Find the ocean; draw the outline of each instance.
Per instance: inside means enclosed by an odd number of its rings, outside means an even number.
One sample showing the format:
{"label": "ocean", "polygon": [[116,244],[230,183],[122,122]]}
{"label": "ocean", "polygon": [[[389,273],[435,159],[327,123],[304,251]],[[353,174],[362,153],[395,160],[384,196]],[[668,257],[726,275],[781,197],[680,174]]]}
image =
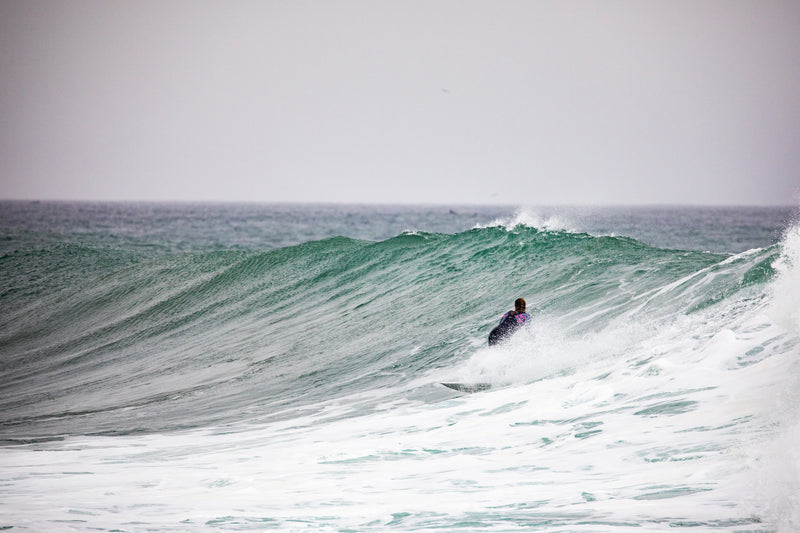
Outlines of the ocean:
{"label": "ocean", "polygon": [[[647,531],[800,531],[800,228],[797,208],[693,207],[546,208],[540,207],[89,203],[0,201],[0,530],[37,532],[450,531],[642,532]],[[519,296],[526,299],[532,322],[503,345],[488,348],[487,335]],[[492,388],[471,394],[447,389],[441,382],[490,383]]]}

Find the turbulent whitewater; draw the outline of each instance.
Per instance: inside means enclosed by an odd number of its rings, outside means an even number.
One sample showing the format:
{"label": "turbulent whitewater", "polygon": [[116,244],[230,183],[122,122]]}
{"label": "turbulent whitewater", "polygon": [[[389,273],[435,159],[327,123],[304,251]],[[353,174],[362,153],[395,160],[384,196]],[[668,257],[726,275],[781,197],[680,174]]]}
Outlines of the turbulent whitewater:
{"label": "turbulent whitewater", "polygon": [[[800,526],[800,231],[791,208],[532,209],[404,207],[24,203],[4,202],[0,210],[0,528],[25,531],[664,531],[668,530],[797,531]],[[526,299],[533,324],[503,346],[487,348],[486,335],[520,295]],[[451,381],[491,383],[490,389],[467,395],[441,386]]]}

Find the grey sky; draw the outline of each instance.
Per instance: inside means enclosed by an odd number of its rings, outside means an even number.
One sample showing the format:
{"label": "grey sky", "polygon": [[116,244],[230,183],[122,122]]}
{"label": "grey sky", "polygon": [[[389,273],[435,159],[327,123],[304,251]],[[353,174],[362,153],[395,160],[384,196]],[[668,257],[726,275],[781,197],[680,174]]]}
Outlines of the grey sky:
{"label": "grey sky", "polygon": [[800,2],[719,0],[541,1],[242,1],[0,0],[0,198],[122,200],[294,201],[545,204],[794,204],[800,191]]}

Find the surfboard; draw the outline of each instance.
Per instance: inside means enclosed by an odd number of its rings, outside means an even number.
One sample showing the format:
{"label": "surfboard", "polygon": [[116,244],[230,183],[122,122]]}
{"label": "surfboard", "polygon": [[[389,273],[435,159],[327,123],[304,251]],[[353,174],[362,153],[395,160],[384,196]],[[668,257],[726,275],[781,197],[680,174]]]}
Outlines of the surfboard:
{"label": "surfboard", "polygon": [[491,388],[491,383],[440,383],[443,385],[454,390],[462,392],[471,393],[483,391],[487,390]]}

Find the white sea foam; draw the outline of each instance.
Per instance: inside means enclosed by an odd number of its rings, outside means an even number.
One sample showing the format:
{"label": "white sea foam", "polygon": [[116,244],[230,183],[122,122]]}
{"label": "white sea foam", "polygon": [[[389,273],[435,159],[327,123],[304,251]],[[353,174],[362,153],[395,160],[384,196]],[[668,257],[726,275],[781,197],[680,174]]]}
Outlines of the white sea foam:
{"label": "white sea foam", "polygon": [[800,345],[796,337],[800,332],[800,225],[796,224],[785,233],[781,254],[774,266],[778,274],[772,286],[772,298],[768,313],[771,319],[788,334],[776,337],[789,348],[780,356],[768,361],[772,372],[783,377],[782,381],[770,391],[771,407],[767,420],[778,429],[770,437],[750,450],[752,459],[758,466],[755,484],[759,490],[758,502],[762,507],[764,513],[772,517],[778,531],[785,532],[800,531],[800,452],[797,445],[800,440],[800,357]]}
{"label": "white sea foam", "polygon": [[[179,434],[103,438],[82,437],[56,443],[6,449],[0,456],[3,522],[42,531],[106,529],[172,531],[229,531],[246,529],[379,531],[390,529],[436,530],[460,524],[459,530],[496,529],[626,531],[634,524],[649,531],[670,531],[680,525],[708,529],[740,527],[774,528],[787,532],[797,525],[795,427],[776,434],[771,425],[779,399],[772,394],[793,368],[791,354],[779,353],[743,367],[735,363],[756,347],[768,345],[780,333],[756,307],[734,324],[721,322],[715,313],[698,314],[652,332],[638,331],[624,338],[620,327],[584,340],[528,333],[498,350],[481,352],[468,362],[466,369],[495,365],[491,371],[513,383],[473,395],[451,394],[450,399],[432,403],[407,399],[408,389],[379,390],[320,404],[317,410],[285,421]],[[369,415],[347,416],[353,402],[377,405]],[[552,357],[533,357],[530,348],[550,349]]]}
{"label": "white sea foam", "polygon": [[[394,406],[369,415],[343,419],[343,402],[327,402],[319,413],[250,428],[135,437],[71,439],[64,443],[10,450],[2,455],[5,520],[37,530],[109,528],[167,531],[237,530],[262,527],[283,530],[337,530],[436,529],[461,522],[461,530],[478,530],[490,524],[536,529],[624,531],[634,522],[650,531],[667,531],[687,522],[707,526],[751,519],[749,507],[729,505],[741,499],[751,465],[741,459],[738,444],[758,428],[759,394],[773,377],[766,366],[733,371],[714,365],[702,372],[678,347],[680,340],[661,339],[662,355],[645,365],[610,359],[533,382],[434,403],[413,402],[396,397]],[[709,350],[724,349],[712,339],[696,343]],[[758,342],[766,332],[744,344]],[[397,391],[387,391],[388,402]],[[598,376],[599,367],[609,375]]]}

